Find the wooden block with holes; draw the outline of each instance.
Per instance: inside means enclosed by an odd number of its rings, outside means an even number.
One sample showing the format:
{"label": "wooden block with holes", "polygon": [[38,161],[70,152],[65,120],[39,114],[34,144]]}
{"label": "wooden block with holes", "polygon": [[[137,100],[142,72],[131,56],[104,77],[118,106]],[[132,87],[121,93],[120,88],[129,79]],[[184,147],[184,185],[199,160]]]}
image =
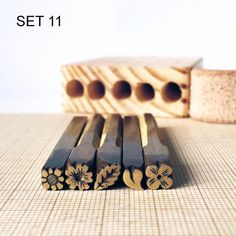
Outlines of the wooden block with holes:
{"label": "wooden block with holes", "polygon": [[110,113],[131,114],[141,114],[148,112],[161,117],[183,117],[188,116],[189,108],[189,99],[190,71],[195,67],[200,67],[201,63],[201,59],[179,58],[143,58],[104,58],[91,60],[75,64],[70,64],[62,66],[63,80],[62,103],[65,110],[69,112],[112,114]]}

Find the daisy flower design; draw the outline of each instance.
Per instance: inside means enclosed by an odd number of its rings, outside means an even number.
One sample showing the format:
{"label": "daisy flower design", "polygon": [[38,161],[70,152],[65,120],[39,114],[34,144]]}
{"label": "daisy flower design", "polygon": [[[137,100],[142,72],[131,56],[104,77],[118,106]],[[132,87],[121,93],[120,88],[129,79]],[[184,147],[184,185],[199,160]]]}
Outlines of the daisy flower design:
{"label": "daisy flower design", "polygon": [[65,173],[67,177],[66,182],[69,186],[70,189],[74,189],[78,188],[80,190],[85,190],[90,188],[89,183],[93,183],[92,174],[93,176],[92,172],[88,172],[88,166],[84,164],[78,164],[74,167],[73,165],[68,165],[67,169],[65,172]]}
{"label": "daisy flower design", "polygon": [[63,188],[64,177],[62,175],[62,171],[58,169],[55,169],[53,172],[53,169],[49,168],[48,170],[44,169],[42,171],[41,176],[42,174],[41,180],[42,178],[42,183],[43,187],[47,190],[51,189],[52,190],[64,189]]}
{"label": "daisy flower design", "polygon": [[157,189],[161,186],[163,189],[167,189],[171,187],[173,185],[173,181],[171,177],[170,176],[173,172],[172,168],[169,165],[165,164],[161,164],[159,168],[155,165],[151,165],[147,167],[145,172],[147,177],[147,186],[151,189]]}

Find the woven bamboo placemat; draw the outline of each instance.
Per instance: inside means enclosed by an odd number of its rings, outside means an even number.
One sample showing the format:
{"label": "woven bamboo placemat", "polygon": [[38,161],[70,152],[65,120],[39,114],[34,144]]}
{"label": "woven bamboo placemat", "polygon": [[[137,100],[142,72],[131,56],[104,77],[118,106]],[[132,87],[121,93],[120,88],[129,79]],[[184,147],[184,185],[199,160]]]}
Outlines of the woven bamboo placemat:
{"label": "woven bamboo placemat", "polygon": [[136,191],[126,188],[103,191],[46,191],[41,187],[40,170],[57,141],[72,117],[71,115],[12,115],[0,115],[0,235],[150,235],[236,235],[236,229],[236,133],[236,125],[222,125],[202,123],[188,119],[158,119],[161,135],[164,142],[169,147],[172,159],[172,164],[175,172],[174,179],[175,184],[174,189],[153,191],[152,190]]}

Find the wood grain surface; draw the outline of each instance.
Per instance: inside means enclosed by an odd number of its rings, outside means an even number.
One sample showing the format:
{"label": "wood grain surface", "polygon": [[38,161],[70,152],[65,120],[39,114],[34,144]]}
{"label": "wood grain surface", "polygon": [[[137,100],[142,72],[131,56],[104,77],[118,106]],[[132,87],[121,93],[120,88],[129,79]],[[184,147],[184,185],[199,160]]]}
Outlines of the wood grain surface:
{"label": "wood grain surface", "polygon": [[164,117],[184,117],[188,116],[189,104],[189,94],[190,78],[189,74],[192,68],[200,66],[202,60],[198,58],[157,58],[153,57],[127,58],[101,58],[78,63],[70,64],[62,66],[62,72],[63,76],[62,83],[62,104],[65,110],[69,112],[92,113],[96,113],[109,114],[113,113],[128,114],[141,114],[145,112],[151,112],[157,116]]}

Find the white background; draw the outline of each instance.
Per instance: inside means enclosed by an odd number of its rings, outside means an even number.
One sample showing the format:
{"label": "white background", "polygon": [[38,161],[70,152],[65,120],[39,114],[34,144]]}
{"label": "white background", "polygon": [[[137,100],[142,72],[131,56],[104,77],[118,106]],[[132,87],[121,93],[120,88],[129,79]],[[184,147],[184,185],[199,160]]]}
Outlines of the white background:
{"label": "white background", "polygon": [[[48,0],[0,0],[0,112],[52,112],[61,111],[60,102],[60,65],[100,56],[136,55],[177,56],[204,56],[204,68],[236,69],[236,0],[219,1],[215,0],[97,0]],[[61,15],[62,26],[53,28],[46,26],[46,21],[42,27],[17,27],[16,22],[17,15],[32,15],[39,14],[47,17]]]}

